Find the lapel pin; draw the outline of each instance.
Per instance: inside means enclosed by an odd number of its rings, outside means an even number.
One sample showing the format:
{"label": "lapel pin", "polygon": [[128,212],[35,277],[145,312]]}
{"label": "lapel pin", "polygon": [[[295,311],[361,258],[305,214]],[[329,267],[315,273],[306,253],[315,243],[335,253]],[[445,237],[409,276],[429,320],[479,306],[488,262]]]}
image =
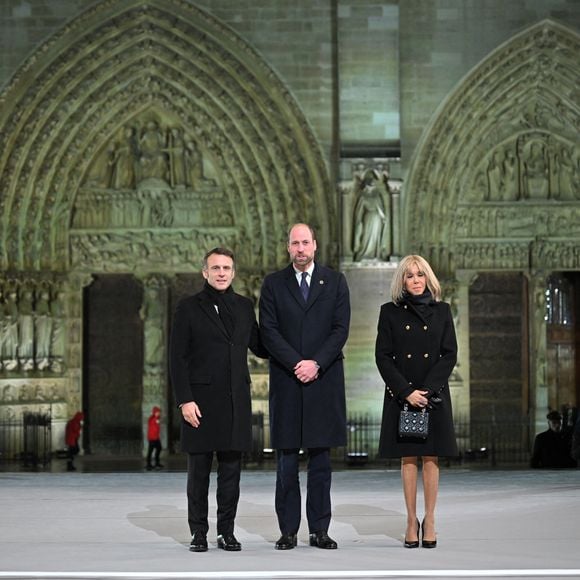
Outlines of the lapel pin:
{"label": "lapel pin", "polygon": [[321,285],[325,284],[324,283],[324,280],[320,280],[319,283]]}

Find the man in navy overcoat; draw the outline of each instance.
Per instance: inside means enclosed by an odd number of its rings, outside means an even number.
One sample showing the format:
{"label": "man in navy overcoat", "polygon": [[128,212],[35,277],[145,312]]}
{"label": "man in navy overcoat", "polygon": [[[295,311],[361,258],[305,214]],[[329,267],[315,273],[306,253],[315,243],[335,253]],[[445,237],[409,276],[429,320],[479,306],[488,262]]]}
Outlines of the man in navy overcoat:
{"label": "man in navy overcoat", "polygon": [[349,292],[345,277],[340,273],[315,263],[316,241],[313,230],[307,224],[296,224],[290,229],[287,248],[292,262],[287,268],[266,276],[262,287],[260,301],[260,330],[263,343],[270,355],[270,414],[271,444],[277,451],[277,475],[275,504],[281,535],[276,544],[276,549],[291,549],[296,545],[301,513],[301,502],[298,469],[299,449],[308,449],[308,472],[306,508],[310,545],[325,549],[335,549],[338,544],[327,535],[331,514],[330,488],[331,480],[330,447],[346,445],[346,410],[342,348],[347,340],[350,320]]}

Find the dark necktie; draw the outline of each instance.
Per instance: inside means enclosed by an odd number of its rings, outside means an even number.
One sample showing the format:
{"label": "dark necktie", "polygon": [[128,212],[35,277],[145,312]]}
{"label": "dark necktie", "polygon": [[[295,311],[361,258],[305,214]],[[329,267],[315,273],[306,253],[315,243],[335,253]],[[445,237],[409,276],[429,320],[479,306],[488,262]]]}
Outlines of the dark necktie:
{"label": "dark necktie", "polygon": [[302,272],[302,275],[300,285],[300,289],[303,297],[306,302],[308,300],[309,290],[309,286],[307,282],[307,278],[308,274],[307,272]]}

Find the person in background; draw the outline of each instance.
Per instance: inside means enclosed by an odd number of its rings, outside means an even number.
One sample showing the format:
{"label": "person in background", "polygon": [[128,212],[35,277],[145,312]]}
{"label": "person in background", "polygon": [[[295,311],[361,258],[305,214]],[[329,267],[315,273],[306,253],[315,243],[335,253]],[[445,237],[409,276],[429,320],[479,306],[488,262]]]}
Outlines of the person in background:
{"label": "person in background", "polygon": [[571,468],[576,467],[576,463],[571,454],[572,434],[570,430],[563,429],[563,417],[558,411],[554,410],[548,413],[546,417],[548,421],[548,429],[545,431],[536,435],[530,464],[532,468]]}
{"label": "person in background", "polygon": [[[151,415],[148,420],[147,438],[148,440],[148,448],[146,464],[146,469],[149,471],[153,469],[160,469],[164,467],[160,462],[160,454],[162,450],[160,435],[160,423],[161,409],[157,406],[153,406]],[[155,464],[152,464],[153,453]]]}
{"label": "person in background", "polygon": [[173,320],[170,345],[170,373],[176,401],[182,412],[181,433],[181,447],[188,455],[187,497],[188,501],[188,521],[192,538],[189,550],[193,552],[207,552],[208,512],[208,491],[214,452],[217,457],[217,547],[227,551],[239,551],[242,547],[234,534],[234,523],[239,499],[242,452],[252,450],[252,424],[251,383],[248,365],[248,347],[257,356],[266,358],[267,352],[262,348],[253,304],[250,299],[235,293],[231,285],[235,275],[234,253],[224,248],[214,248],[204,256],[202,269],[205,285],[199,293],[179,301]]}
{"label": "person in background", "polygon": [[[457,342],[450,305],[441,301],[441,286],[429,263],[419,255],[409,255],[401,260],[392,280],[391,289],[392,301],[381,306],[375,352],[377,366],[386,385],[379,448],[379,456],[386,458],[401,458],[402,483],[407,514],[407,520],[404,544],[405,548],[418,548],[420,543],[425,548],[435,548],[437,544],[435,521],[435,511],[439,485],[439,469],[438,458],[457,456],[458,452],[453,423],[451,399],[448,382],[457,360]],[[400,411],[406,402],[412,410],[429,410],[429,431],[426,439],[399,436],[398,427]],[[422,461],[422,475],[425,515],[421,524],[417,515],[417,487],[419,457]]]}
{"label": "person in background", "polygon": [[275,496],[275,507],[281,534],[274,547],[279,550],[295,548],[301,516],[301,498],[299,476],[299,455],[301,447],[308,450],[308,470],[306,512],[308,522],[310,546],[325,549],[337,549],[337,542],[327,535],[331,517],[331,474],[330,447],[346,445],[346,405],[342,349],[348,337],[350,318],[349,290],[344,275],[314,262],[317,244],[313,230],[307,224],[296,224],[290,230],[286,247],[292,263],[282,270],[268,275],[263,282],[259,306],[261,335],[264,345],[270,354],[270,389],[269,393],[271,444],[277,451],[277,474]]}
{"label": "person in background", "polygon": [[67,471],[76,471],[76,467],[74,465],[75,456],[80,452],[79,439],[82,431],[82,427],[84,419],[84,414],[79,411],[67,422],[65,429],[65,443],[67,447]]}

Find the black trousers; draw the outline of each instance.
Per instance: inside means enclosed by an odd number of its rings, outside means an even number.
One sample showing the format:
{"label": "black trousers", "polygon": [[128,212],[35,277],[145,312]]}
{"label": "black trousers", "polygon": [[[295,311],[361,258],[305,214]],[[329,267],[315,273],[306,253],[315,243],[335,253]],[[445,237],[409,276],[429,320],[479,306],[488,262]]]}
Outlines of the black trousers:
{"label": "black trousers", "polygon": [[158,466],[160,465],[160,454],[162,449],[161,440],[149,440],[148,445],[147,460],[147,466],[151,466],[153,452],[155,452],[155,465]]}
{"label": "black trousers", "polygon": [[[217,535],[234,533],[234,524],[240,492],[241,452],[237,451],[217,451],[217,490],[216,494],[217,506]],[[209,528],[208,521],[208,498],[210,478],[214,452],[207,453],[188,453],[188,473],[187,486],[188,508],[188,521],[191,534],[200,531],[207,534]]]}
{"label": "black trousers", "polygon": [[[330,448],[310,448],[308,452],[307,479],[307,493],[306,510],[309,532],[327,531],[330,523],[331,515],[331,501],[330,496],[331,476]],[[288,450],[277,450],[277,476],[276,483],[275,506],[281,533],[297,533],[300,525],[301,513],[301,497],[299,477],[299,448]]]}

